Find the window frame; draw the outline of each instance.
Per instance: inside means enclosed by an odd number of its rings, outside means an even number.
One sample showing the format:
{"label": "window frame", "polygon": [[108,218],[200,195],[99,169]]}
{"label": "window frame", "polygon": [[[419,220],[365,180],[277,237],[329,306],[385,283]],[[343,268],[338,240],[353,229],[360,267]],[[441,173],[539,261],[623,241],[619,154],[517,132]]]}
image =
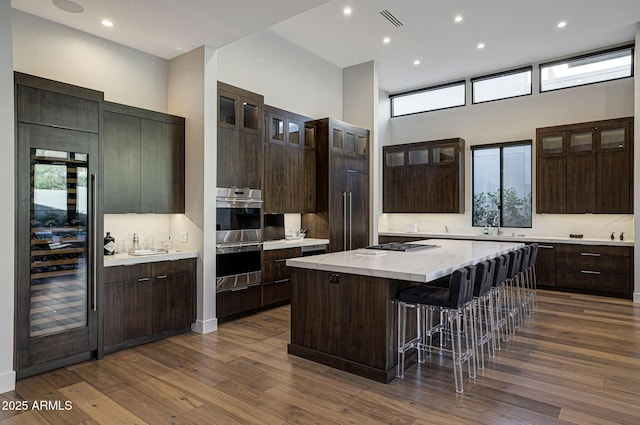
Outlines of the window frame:
{"label": "window frame", "polygon": [[[531,96],[533,93],[533,65],[523,67],[476,77],[470,79],[471,87],[471,91],[472,105],[492,102],[509,99],[527,96]],[[498,98],[481,101],[475,101],[475,83],[479,81],[483,81],[500,78],[501,77],[523,73],[527,71],[530,71],[530,89],[529,93],[524,93],[524,94]]]}
{"label": "window frame", "polygon": [[[471,151],[472,172],[471,179],[471,213],[472,227],[485,227],[485,225],[474,223],[475,197],[475,170],[476,162],[474,159],[474,151],[479,150],[500,148],[500,203],[499,207],[500,227],[519,228],[533,228],[533,139],[526,139],[516,141],[478,145],[474,145],[470,147]],[[531,171],[531,203],[530,208],[531,226],[520,226],[504,225],[503,214],[502,198],[504,190],[504,156],[503,151],[505,147],[515,147],[517,146],[529,146],[530,150],[530,159],[531,163],[529,167]]]}
{"label": "window frame", "polygon": [[[391,118],[401,117],[436,111],[445,110],[467,106],[467,89],[466,80],[459,80],[457,81],[451,82],[404,92],[396,93],[389,96],[391,113]],[[462,104],[440,108],[424,110],[405,114],[397,115],[394,114],[394,99],[397,98],[420,93],[439,90],[459,86],[461,85],[464,87],[464,100]]]}
{"label": "window frame", "polygon": [[[627,44],[625,45],[606,49],[584,54],[569,57],[538,64],[538,91],[540,94],[545,93],[585,86],[619,80],[627,78],[634,78],[635,74],[635,44]],[[575,85],[545,90],[542,89],[542,68],[559,64],[565,63],[582,59],[586,59],[597,56],[624,50],[630,50],[631,54],[631,67],[629,76],[621,77]]]}

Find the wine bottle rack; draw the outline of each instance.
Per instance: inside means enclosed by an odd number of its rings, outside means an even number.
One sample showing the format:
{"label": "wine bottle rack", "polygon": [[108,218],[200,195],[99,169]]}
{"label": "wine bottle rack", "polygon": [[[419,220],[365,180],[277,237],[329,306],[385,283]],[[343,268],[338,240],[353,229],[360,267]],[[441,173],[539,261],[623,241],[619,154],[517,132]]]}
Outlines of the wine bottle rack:
{"label": "wine bottle rack", "polygon": [[[87,237],[86,214],[81,214],[78,202],[79,173],[86,168],[86,161],[76,159],[74,153],[69,153],[67,158],[53,157],[46,156],[47,152],[34,151],[31,156],[31,215],[30,274],[31,284],[30,337],[42,336],[86,325],[87,291]],[[36,178],[46,182],[47,174],[55,168],[57,181],[51,183],[58,200],[57,208],[37,204]],[[64,195],[64,207],[58,204]],[[42,174],[36,177],[39,169]],[[39,194],[45,199],[45,193]]]}

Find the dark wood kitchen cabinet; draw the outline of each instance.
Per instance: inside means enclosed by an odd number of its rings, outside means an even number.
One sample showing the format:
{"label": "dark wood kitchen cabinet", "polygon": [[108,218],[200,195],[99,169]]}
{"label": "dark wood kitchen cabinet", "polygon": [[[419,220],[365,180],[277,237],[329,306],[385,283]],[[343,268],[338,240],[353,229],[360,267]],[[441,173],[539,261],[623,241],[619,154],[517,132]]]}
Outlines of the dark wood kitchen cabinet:
{"label": "dark wood kitchen cabinet", "polygon": [[223,83],[218,81],[217,165],[217,186],[226,188],[235,187],[243,188],[262,189],[262,173],[263,153],[262,146],[264,103],[264,99],[262,95]]}
{"label": "dark wood kitchen cabinet", "polygon": [[105,213],[113,214],[134,213],[183,213],[185,198],[185,118],[108,102],[104,103],[104,187]]}
{"label": "dark wood kitchen cabinet", "polygon": [[216,294],[216,315],[219,320],[227,320],[246,313],[259,309],[262,304],[262,293],[260,284],[239,287],[238,289],[219,291]]}
{"label": "dark wood kitchen cabinet", "polygon": [[383,147],[383,211],[387,213],[464,213],[464,151],[465,141],[459,138],[396,145]]}
{"label": "dark wood kitchen cabinet", "polygon": [[313,213],[316,209],[316,133],[315,126],[311,123],[305,123],[304,150],[304,158],[302,182],[302,213]]}
{"label": "dark wood kitchen cabinet", "polygon": [[541,128],[537,129],[537,213],[633,213],[633,117],[610,120]]}
{"label": "dark wood kitchen cabinet", "polygon": [[315,175],[315,163],[310,163],[309,159],[313,152],[306,141],[307,132],[304,123],[308,118],[297,114],[266,105],[265,109],[264,168],[264,202],[263,209],[265,213],[302,213],[309,209],[309,200],[305,190],[310,189],[304,177],[308,173]]}
{"label": "dark wood kitchen cabinet", "polygon": [[369,244],[369,130],[331,118],[312,121],[309,125],[315,129],[316,139],[316,214],[303,216],[303,226],[309,230],[311,236],[330,239],[329,252],[361,248]]}
{"label": "dark wood kitchen cabinet", "polygon": [[286,265],[286,260],[290,258],[301,257],[301,248],[283,248],[285,249],[267,250],[263,250],[262,280],[263,306],[269,306],[289,302],[291,295],[291,274],[290,270]]}
{"label": "dark wood kitchen cabinet", "polygon": [[633,255],[633,248],[620,246],[585,245],[561,244],[556,246],[556,280],[555,287],[559,289],[577,290],[604,295],[622,296],[628,298],[632,297]]}
{"label": "dark wood kitchen cabinet", "polygon": [[15,242],[13,232],[6,243],[15,247],[15,320],[2,325],[15,330],[15,345],[7,348],[14,351],[14,367],[18,379],[94,358],[102,358],[103,352],[100,337],[103,310],[101,306],[103,298],[102,277],[88,271],[102,268],[103,255],[96,255],[94,234],[102,235],[101,160],[103,93],[93,90],[21,73],[14,72],[14,97],[4,102],[15,101],[15,140],[3,140],[6,146],[15,146],[15,156],[6,157],[5,161],[15,161],[16,174],[15,183],[7,184],[7,193],[15,198]]}
{"label": "dark wood kitchen cabinet", "polygon": [[104,344],[106,352],[111,352],[124,347],[130,342],[152,335],[151,264],[136,264],[138,265],[127,266],[105,267],[104,272],[104,304],[106,308],[104,318]]}
{"label": "dark wood kitchen cabinet", "polygon": [[105,295],[104,334],[105,352],[112,352],[177,333],[186,331],[195,320],[195,276],[196,268],[195,259],[182,259],[180,260],[138,264],[127,266],[113,266],[104,268]]}
{"label": "dark wood kitchen cabinet", "polygon": [[535,266],[536,272],[537,285],[541,287],[554,287],[555,285],[556,268],[555,255],[555,245],[544,243],[538,243],[538,252]]}

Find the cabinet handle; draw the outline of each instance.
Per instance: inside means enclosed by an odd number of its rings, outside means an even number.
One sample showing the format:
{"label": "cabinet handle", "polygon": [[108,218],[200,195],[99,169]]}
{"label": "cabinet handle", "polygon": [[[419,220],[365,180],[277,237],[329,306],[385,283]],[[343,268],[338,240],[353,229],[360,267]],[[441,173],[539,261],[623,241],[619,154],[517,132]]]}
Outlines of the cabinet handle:
{"label": "cabinet handle", "polygon": [[538,245],[538,248],[547,249],[554,249],[554,246],[548,245]]}
{"label": "cabinet handle", "polygon": [[164,279],[168,277],[167,275],[160,275],[155,278],[159,279]]}
{"label": "cabinet handle", "polygon": [[343,192],[343,245],[343,250],[347,250],[347,198],[347,192]]}
{"label": "cabinet handle", "polygon": [[581,256],[586,256],[599,257],[602,255],[599,253],[587,253],[583,252],[582,251]]}
{"label": "cabinet handle", "polygon": [[97,233],[97,217],[98,213],[97,209],[96,192],[97,182],[95,173],[91,173],[91,198],[92,220],[92,234],[93,232],[92,242],[90,242],[90,248],[92,252],[91,256],[92,258],[92,310],[97,312],[97,242],[98,238]]}
{"label": "cabinet handle", "polygon": [[285,278],[287,279],[282,279],[272,282],[276,284],[281,283],[289,282],[290,280],[290,278]]}
{"label": "cabinet handle", "polygon": [[352,192],[349,192],[349,242],[349,250],[353,249],[352,248]]}
{"label": "cabinet handle", "polygon": [[143,278],[139,278],[138,281],[139,282],[145,282],[151,280],[147,277]]}
{"label": "cabinet handle", "polygon": [[347,169],[346,171],[349,173],[357,173],[357,171],[355,170]]}
{"label": "cabinet handle", "polygon": [[284,262],[288,259],[277,259],[273,261],[276,263]]}
{"label": "cabinet handle", "polygon": [[602,273],[598,271],[582,270],[581,270],[581,273],[586,274],[600,275]]}

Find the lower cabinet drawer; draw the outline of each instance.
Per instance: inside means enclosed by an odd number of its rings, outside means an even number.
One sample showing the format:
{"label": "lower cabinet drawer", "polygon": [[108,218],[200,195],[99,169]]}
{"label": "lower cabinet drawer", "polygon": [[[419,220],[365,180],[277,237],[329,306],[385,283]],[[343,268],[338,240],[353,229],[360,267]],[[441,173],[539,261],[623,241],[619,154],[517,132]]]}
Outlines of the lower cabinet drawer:
{"label": "lower cabinet drawer", "polygon": [[578,289],[597,292],[625,295],[630,294],[630,279],[628,274],[604,273],[586,270],[577,272],[559,272],[556,276],[556,286],[562,288]]}
{"label": "lower cabinet drawer", "polygon": [[216,294],[216,314],[218,318],[222,318],[236,314],[246,312],[261,307],[261,285],[254,285],[237,290],[221,291]]}
{"label": "lower cabinet drawer", "polygon": [[267,306],[275,304],[289,302],[291,297],[291,279],[282,279],[284,280],[268,283],[263,283],[263,305]]}

